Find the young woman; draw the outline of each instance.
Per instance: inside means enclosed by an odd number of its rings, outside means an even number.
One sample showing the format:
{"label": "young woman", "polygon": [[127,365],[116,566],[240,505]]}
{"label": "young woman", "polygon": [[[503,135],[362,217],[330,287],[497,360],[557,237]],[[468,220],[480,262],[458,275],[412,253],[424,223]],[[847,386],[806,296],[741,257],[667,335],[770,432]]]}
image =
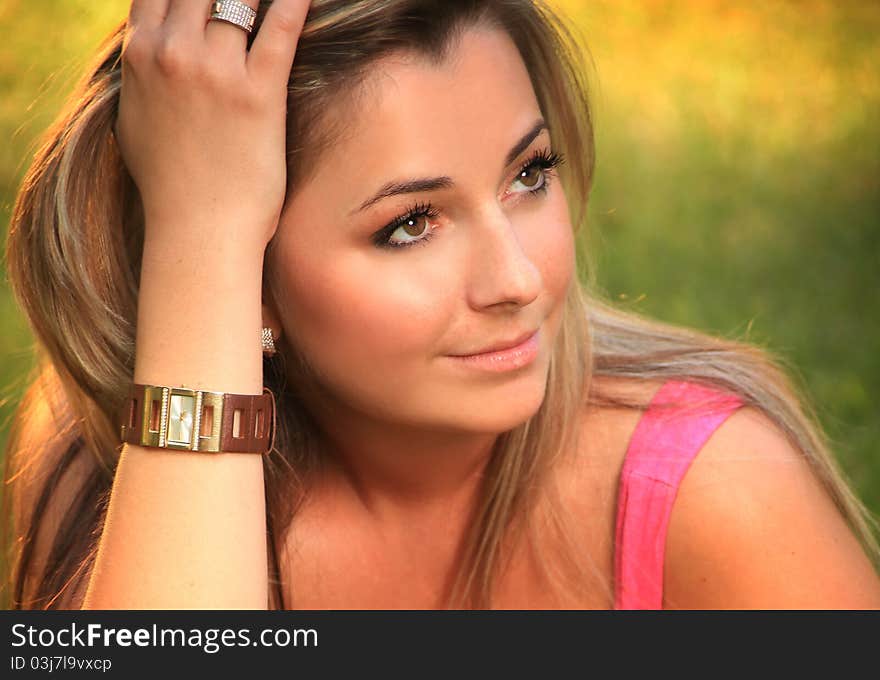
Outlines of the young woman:
{"label": "young woman", "polygon": [[[7,255],[13,289],[44,350],[44,368],[20,407],[7,458],[14,522],[13,606],[33,608],[880,608],[873,519],[846,485],[815,423],[774,361],[758,348],[623,313],[602,302],[577,275],[574,240],[583,223],[592,175],[592,129],[574,38],[551,10],[531,0],[333,0],[230,3],[224,20],[208,0],[133,0],[128,20],[112,35],[35,159],[15,204]],[[269,455],[168,448],[169,439],[207,436],[213,416],[178,396],[153,412],[149,394],[135,384],[236,394],[250,405],[266,389],[275,396],[274,425]],[[267,423],[224,412],[224,442],[250,428],[265,443]],[[162,439],[138,439],[162,421]]]}

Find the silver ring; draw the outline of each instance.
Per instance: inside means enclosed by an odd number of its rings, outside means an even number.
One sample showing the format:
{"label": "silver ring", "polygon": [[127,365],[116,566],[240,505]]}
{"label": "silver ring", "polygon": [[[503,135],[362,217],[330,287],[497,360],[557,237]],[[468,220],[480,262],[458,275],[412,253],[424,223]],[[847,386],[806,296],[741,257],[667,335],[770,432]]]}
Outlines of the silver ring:
{"label": "silver ring", "polygon": [[209,20],[220,20],[234,25],[245,30],[248,34],[252,33],[256,17],[256,11],[239,0],[215,0],[212,4]]}

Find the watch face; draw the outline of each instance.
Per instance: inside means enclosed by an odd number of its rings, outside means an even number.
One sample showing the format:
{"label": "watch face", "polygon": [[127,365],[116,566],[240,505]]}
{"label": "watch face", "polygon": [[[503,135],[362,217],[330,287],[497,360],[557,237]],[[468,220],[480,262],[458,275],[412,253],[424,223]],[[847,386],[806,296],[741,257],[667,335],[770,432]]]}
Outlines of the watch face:
{"label": "watch face", "polygon": [[166,440],[170,443],[183,444],[190,444],[192,439],[195,401],[192,396],[172,394],[169,401],[168,428]]}

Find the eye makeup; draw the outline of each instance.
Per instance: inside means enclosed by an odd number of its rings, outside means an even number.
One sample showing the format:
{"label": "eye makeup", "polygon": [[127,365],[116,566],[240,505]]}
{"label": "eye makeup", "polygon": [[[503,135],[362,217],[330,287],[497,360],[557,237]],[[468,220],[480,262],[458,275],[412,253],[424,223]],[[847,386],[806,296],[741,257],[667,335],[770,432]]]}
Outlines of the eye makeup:
{"label": "eye makeup", "polygon": [[[418,232],[425,234],[415,239],[400,241],[391,239],[395,232],[402,228],[417,227],[421,221],[433,219],[439,215],[439,211],[429,202],[418,202],[372,236],[372,242],[376,247],[388,249],[406,248],[416,245],[425,245],[433,236],[434,229],[430,228],[426,231]],[[541,170],[541,183],[535,187],[527,187],[526,191],[517,192],[533,197],[547,193],[554,170],[564,162],[564,156],[553,152],[548,148],[536,150],[521,167],[513,181],[517,181],[535,170]]]}

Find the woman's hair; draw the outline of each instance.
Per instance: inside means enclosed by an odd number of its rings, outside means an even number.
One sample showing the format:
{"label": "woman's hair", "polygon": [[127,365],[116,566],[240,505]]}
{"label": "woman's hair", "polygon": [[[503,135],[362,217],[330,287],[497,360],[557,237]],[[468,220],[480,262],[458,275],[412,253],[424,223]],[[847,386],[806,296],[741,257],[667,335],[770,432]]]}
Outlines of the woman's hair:
{"label": "woman's hair", "polygon": [[[111,132],[117,114],[124,21],[111,33],[55,123],[47,130],[14,203],[6,256],[12,289],[37,338],[38,372],[20,405],[7,447],[4,504],[15,503],[30,466],[48,471],[38,482],[32,513],[18,515],[8,549],[12,608],[71,608],[93,565],[120,450],[117,415],[133,378],[136,312],[144,228],[143,211],[137,189],[121,160]],[[536,555],[561,604],[586,601],[586,574],[598,572],[592,557],[573,539],[564,506],[554,498],[549,471],[577,446],[579,416],[588,404],[644,409],[647,404],[602,393],[599,377],[690,380],[732,392],[771,418],[806,457],[875,564],[880,562],[874,518],[853,494],[837,466],[813,410],[790,381],[779,360],[757,346],[653,321],[614,307],[597,292],[594,267],[582,260],[566,296],[563,320],[551,360],[545,400],[533,418],[497,438],[466,539],[461,568],[445,594],[446,607],[490,608],[494,585],[515,540],[531,539],[539,523],[537,508],[547,513],[541,531],[554,531],[559,554]],[[320,154],[343,133],[342,123],[326,116],[344,97],[354,97],[376,60],[404,49],[440,64],[468,26],[498,27],[507,32],[520,52],[558,151],[569,160],[559,171],[576,233],[583,230],[594,165],[593,132],[583,57],[588,54],[577,35],[541,1],[521,0],[313,0],[303,29],[289,81],[288,192],[295,192]],[[277,396],[276,450],[264,458],[269,557],[270,607],[285,607],[276,548],[307,494],[309,476],[321,462],[321,435],[299,397],[310,386],[306,360],[282,340],[279,355],[264,361],[264,382]],[[80,471],[72,504],[58,527],[49,527],[51,542],[45,564],[35,565],[34,546],[51,498],[75,464]],[[48,409],[58,428],[36,443],[18,435]],[[267,256],[263,295],[273,295],[277,285]],[[605,583],[608,607],[613,604],[613,586]],[[271,2],[260,2],[258,24]]]}

